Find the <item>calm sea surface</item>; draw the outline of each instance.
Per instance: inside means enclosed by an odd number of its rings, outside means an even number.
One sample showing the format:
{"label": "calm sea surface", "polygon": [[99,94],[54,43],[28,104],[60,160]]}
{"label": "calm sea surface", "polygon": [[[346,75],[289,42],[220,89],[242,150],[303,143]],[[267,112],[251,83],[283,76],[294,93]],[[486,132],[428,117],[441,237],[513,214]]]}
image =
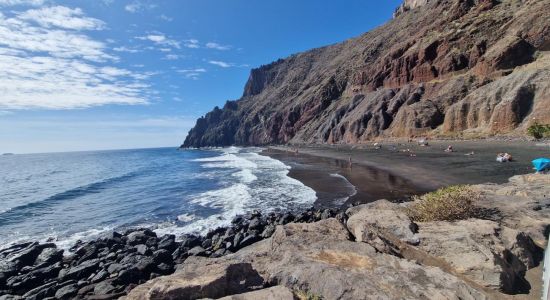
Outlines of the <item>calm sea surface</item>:
{"label": "calm sea surface", "polygon": [[231,148],[216,150],[192,150],[178,151],[172,148],[17,155],[0,156],[0,248],[16,241],[55,239],[60,246],[70,246],[74,241],[91,237],[105,231],[132,226],[144,226],[153,228],[159,233],[171,233],[204,232],[213,227],[229,224],[234,215],[255,209],[265,212],[310,207],[316,199],[315,192],[298,181],[287,176],[289,167],[281,162],[259,154],[260,148]]}

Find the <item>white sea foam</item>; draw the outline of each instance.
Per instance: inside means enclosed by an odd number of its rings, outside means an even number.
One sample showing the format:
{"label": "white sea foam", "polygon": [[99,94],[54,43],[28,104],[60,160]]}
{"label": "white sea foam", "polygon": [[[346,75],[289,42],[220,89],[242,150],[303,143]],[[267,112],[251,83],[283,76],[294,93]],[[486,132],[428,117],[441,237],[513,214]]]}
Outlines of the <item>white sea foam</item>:
{"label": "white sea foam", "polygon": [[337,205],[342,205],[351,197],[355,196],[357,193],[357,188],[352,184],[349,181],[345,176],[335,173],[331,173],[330,176],[333,177],[339,178],[346,182],[349,190],[349,196],[340,198],[335,200],[334,199],[334,204]]}
{"label": "white sea foam", "polygon": [[156,230],[159,233],[171,233],[176,235],[186,233],[205,233],[209,230],[217,227],[230,225],[234,216],[256,209],[264,212],[311,206],[316,199],[316,192],[299,181],[288,176],[290,167],[280,161],[259,154],[262,148],[249,148],[243,149],[235,147],[219,149],[220,155],[212,157],[198,159],[194,160],[201,163],[203,168],[223,168],[230,171],[235,170],[230,177],[225,178],[226,182],[222,188],[202,193],[192,198],[189,203],[211,209],[215,209],[219,212],[204,218],[198,216],[188,224],[181,226],[174,224],[168,224]]}
{"label": "white sea foam", "polygon": [[196,217],[195,215],[187,213],[184,214],[176,216],[178,220],[182,222],[189,222],[193,221]]}

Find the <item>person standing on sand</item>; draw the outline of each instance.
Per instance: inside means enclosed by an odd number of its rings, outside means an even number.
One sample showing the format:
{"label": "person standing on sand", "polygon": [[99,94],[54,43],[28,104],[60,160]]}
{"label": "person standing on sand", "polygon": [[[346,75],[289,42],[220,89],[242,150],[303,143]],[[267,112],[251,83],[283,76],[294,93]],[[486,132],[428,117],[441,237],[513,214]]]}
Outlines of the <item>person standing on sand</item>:
{"label": "person standing on sand", "polygon": [[349,168],[352,169],[352,159],[350,155],[349,158]]}

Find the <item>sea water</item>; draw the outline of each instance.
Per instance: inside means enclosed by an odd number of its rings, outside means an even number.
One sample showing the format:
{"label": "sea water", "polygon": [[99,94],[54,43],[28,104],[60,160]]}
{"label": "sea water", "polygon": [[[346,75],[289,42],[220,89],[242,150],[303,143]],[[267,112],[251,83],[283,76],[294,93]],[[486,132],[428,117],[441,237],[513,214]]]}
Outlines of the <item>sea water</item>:
{"label": "sea water", "polygon": [[290,167],[279,161],[260,154],[261,148],[230,148],[209,150],[179,150],[171,148],[18,155],[0,156],[0,248],[15,242],[52,240],[62,247],[70,247],[77,239],[88,239],[107,231],[135,227],[149,227],[162,234],[204,233],[213,228],[230,224],[233,216],[254,210],[266,212],[304,209],[311,206],[316,200],[315,191],[287,175]]}

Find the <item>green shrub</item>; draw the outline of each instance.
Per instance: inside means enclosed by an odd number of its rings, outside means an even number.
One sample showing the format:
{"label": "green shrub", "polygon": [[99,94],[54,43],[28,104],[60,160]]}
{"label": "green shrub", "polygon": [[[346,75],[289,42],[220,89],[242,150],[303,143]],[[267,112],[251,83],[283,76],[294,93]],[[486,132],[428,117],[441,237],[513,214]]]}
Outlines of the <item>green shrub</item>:
{"label": "green shrub", "polygon": [[474,216],[476,209],[474,205],[481,197],[480,193],[474,190],[470,186],[464,185],[456,185],[447,187],[419,196],[413,197],[414,202],[407,208],[407,213],[412,220],[421,222],[438,221],[449,221],[466,219]]}
{"label": "green shrub", "polygon": [[539,123],[535,123],[529,127],[528,130],[527,130],[530,135],[537,139],[540,139],[548,135],[550,135],[550,126],[549,124],[545,125],[537,124]]}
{"label": "green shrub", "polygon": [[295,290],[294,293],[296,298],[300,300],[323,300],[323,298],[322,296],[313,294],[311,291],[297,290]]}

